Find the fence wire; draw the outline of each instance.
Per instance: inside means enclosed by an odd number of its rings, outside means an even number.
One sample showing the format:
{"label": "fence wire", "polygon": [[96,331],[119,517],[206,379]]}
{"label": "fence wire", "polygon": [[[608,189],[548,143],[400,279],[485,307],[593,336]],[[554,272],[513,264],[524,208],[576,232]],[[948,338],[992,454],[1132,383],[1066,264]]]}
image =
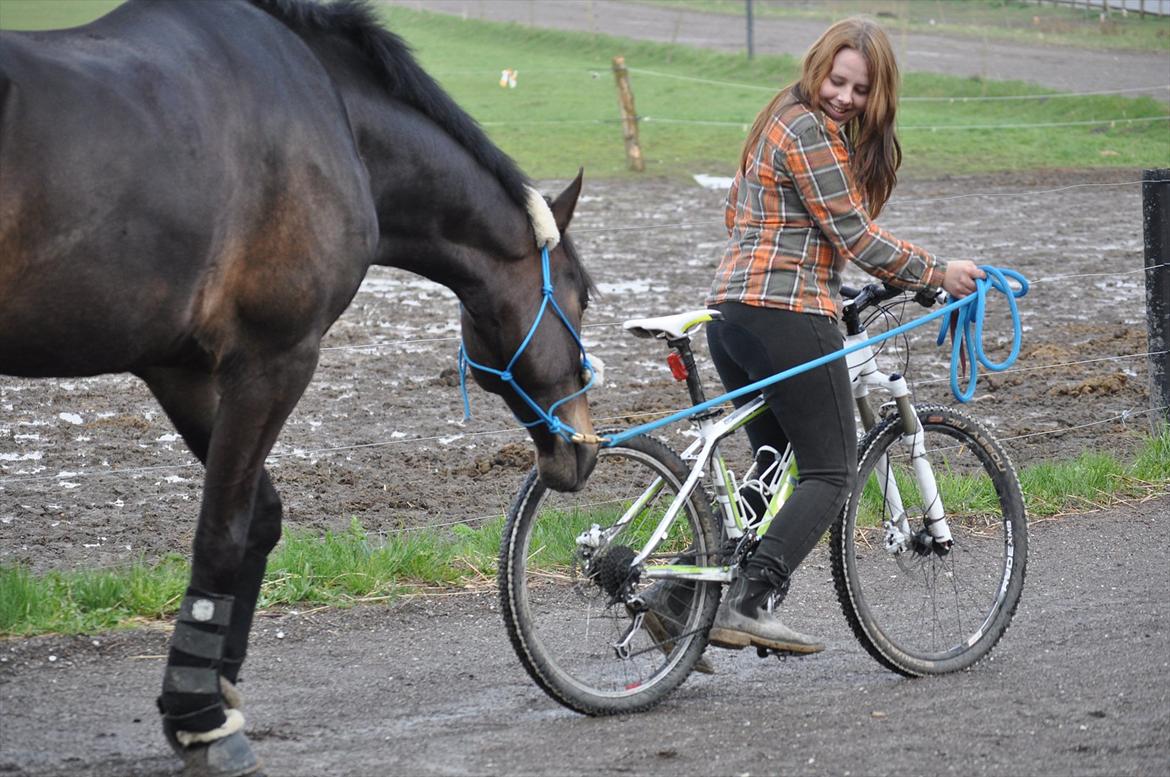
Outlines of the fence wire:
{"label": "fence wire", "polygon": [[[440,441],[447,439],[468,439],[506,435],[521,436],[527,433],[521,426],[473,432],[458,432],[308,449],[301,449],[271,453],[266,460],[270,465],[285,459],[315,459],[352,451]],[[14,475],[0,478],[0,487],[50,481],[131,477],[202,467],[200,462],[189,462],[99,470],[64,470],[52,475]],[[1111,183],[1083,183],[1041,190],[1005,192],[977,192],[949,197],[902,200],[902,203],[934,202],[975,197],[1010,197],[1055,194],[1077,188],[1126,186],[1166,182],[1136,180]],[[323,352],[376,350],[381,348],[457,342],[460,338],[452,336],[422,338],[322,348]],[[1043,371],[1123,359],[1144,358],[1164,355],[1167,351],[1152,351],[1138,354],[1122,354],[1094,359],[1056,363],[1009,369],[1002,374]],[[1033,286],[1064,280],[1092,277],[1114,277],[1124,274],[1144,273],[1168,267],[1170,262],[1131,270],[1051,276],[1030,281]],[[621,420],[660,418],[669,415],[668,411],[659,413],[627,414],[593,420],[600,424]],[[1003,441],[1066,433],[1084,427],[1074,426],[1004,438]],[[1093,422],[1090,426],[1153,412],[1155,409],[1131,409],[1111,419]],[[648,227],[609,227],[573,231],[578,234],[582,232],[619,232]],[[585,329],[593,329],[618,326],[621,321],[586,324]],[[69,379],[74,382],[109,380],[120,376],[98,376],[93,378]],[[916,380],[914,385],[929,385],[944,382],[949,379]],[[705,221],[670,225],[674,227],[707,225]],[[654,225],[658,228],[669,225]]]}

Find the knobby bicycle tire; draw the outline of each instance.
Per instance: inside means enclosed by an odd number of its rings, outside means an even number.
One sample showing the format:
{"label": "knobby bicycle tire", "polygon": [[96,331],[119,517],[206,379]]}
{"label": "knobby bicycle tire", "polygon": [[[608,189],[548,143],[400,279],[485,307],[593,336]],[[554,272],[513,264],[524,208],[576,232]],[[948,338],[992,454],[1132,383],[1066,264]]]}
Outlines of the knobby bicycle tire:
{"label": "knobby bicycle tire", "polygon": [[924,507],[920,504],[908,454],[901,440],[901,418],[895,414],[873,427],[860,442],[858,483],[830,534],[832,569],[839,602],[856,637],[871,655],[890,670],[909,676],[944,674],[965,669],[987,655],[1004,635],[1018,606],[1025,578],[1028,540],[1025,508],[1017,476],[1007,453],[982,425],[961,410],[928,404],[916,410],[926,436],[926,454],[935,473],[954,544],[948,554],[936,553],[924,533],[916,547],[894,555],[883,546],[885,533],[880,521],[890,517],[877,489],[876,476],[895,476],[914,532],[924,529]]}
{"label": "knobby bicycle tire", "polygon": [[[594,473],[581,491],[565,495],[546,488],[535,469],[528,474],[508,512],[501,542],[498,577],[502,616],[517,657],[536,684],[558,703],[584,714],[603,715],[640,712],[657,704],[686,679],[703,653],[720,594],[719,582],[640,581],[632,586],[633,593],[666,600],[670,606],[653,608],[671,629],[666,638],[644,622],[641,629],[631,629],[635,612],[612,594],[629,564],[688,475],[688,468],[677,454],[657,440],[641,436],[601,450]],[[718,527],[702,487],[695,491],[650,560],[660,563],[713,564],[717,556]],[[639,494],[661,477],[663,488],[592,562],[584,557],[575,537],[595,523],[607,529]],[[627,657],[620,657],[613,646],[632,633]]]}

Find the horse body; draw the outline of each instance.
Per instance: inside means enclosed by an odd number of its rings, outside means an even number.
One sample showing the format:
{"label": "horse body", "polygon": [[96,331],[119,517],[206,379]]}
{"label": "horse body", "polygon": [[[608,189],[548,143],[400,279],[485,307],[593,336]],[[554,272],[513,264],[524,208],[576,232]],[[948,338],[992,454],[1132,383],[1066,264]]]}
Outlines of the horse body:
{"label": "horse body", "polygon": [[[279,538],[282,505],[262,464],[315,369],[322,335],[348,305],[372,262],[409,269],[450,287],[461,300],[465,345],[474,360],[504,367],[533,325],[542,294],[540,261],[525,205],[525,178],[416,64],[399,39],[381,29],[361,2],[320,6],[298,0],[130,2],[87,27],[46,33],[0,33],[0,373],[34,377],[132,371],[144,380],[207,471],[193,550],[191,585],[177,621],[160,706],[169,740],[194,769],[227,774],[251,770],[255,760],[218,687],[237,680],[268,553]],[[514,375],[544,407],[582,388],[581,355],[567,327],[552,319],[537,326]],[[532,427],[542,473],[553,487],[576,488],[588,477],[596,451]],[[577,326],[590,284],[567,239],[549,255],[555,296]],[[581,177],[551,204],[560,231],[568,227]],[[484,388],[501,394],[523,421],[533,413],[496,378],[475,374]],[[585,399],[566,402],[560,416],[579,431],[592,431]]]}

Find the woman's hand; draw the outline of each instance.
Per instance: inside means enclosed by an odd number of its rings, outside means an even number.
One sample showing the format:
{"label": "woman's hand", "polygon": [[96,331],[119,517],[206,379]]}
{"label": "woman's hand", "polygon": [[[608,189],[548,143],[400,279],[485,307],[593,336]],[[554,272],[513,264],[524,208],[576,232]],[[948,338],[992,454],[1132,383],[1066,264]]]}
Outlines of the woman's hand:
{"label": "woman's hand", "polygon": [[971,260],[952,260],[947,263],[943,285],[944,290],[953,298],[961,298],[976,291],[976,280],[986,278],[986,273]]}

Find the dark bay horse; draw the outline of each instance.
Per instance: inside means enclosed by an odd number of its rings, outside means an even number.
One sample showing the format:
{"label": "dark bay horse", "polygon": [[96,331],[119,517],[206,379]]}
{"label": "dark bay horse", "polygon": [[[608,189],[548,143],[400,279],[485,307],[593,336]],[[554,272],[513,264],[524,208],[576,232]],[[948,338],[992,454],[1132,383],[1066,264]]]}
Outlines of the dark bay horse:
{"label": "dark bay horse", "polygon": [[[551,294],[566,317],[544,316],[511,371],[516,383],[544,410],[583,388],[582,352],[575,336],[591,285],[565,232],[580,192],[580,176],[549,205],[532,191],[523,175],[415,62],[400,39],[381,28],[362,1],[315,4],[306,0],[132,0],[81,29],[0,34],[0,374],[34,377],[130,372],[143,379],[206,470],[188,591],[176,620],[159,704],[168,740],[194,773],[249,774],[259,767],[242,729],[235,690],[268,553],[280,538],[281,504],[263,462],[314,372],[322,336],[349,304],[371,263],[404,268],[446,285],[459,297],[466,354],[477,363],[504,369],[532,329],[544,293]],[[544,480],[562,491],[579,487],[592,469],[597,449],[539,425],[530,428]],[[502,396],[522,422],[535,413],[507,383],[476,369],[475,380]],[[557,407],[558,419],[586,435],[592,430],[586,399],[579,395]],[[557,240],[548,257],[552,292],[545,290],[538,244]]]}

